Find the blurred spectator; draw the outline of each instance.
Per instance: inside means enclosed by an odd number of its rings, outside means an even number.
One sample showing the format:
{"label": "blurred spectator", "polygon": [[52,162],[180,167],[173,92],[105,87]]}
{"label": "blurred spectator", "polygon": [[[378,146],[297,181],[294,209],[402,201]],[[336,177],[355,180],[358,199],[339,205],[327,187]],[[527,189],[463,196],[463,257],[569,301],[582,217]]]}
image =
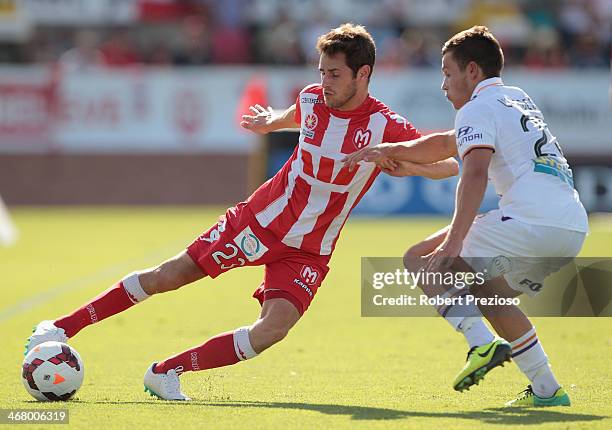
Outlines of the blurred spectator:
{"label": "blurred spectator", "polygon": [[173,63],[173,56],[172,52],[169,47],[165,42],[160,42],[155,44],[148,54],[145,61],[149,64],[157,66],[171,66]]}
{"label": "blurred spectator", "polygon": [[303,64],[305,60],[299,41],[299,27],[297,22],[292,21],[284,9],[283,9],[277,19],[269,26],[260,28],[258,32],[256,41],[260,51],[259,59],[263,62],[277,64]]}
{"label": "blurred spectator", "polygon": [[535,69],[558,69],[567,68],[569,64],[569,58],[566,51],[560,46],[560,39],[558,35],[553,29],[544,27],[533,33],[529,47],[523,60],[524,66]]}
{"label": "blurred spectator", "polygon": [[180,35],[177,44],[174,48],[173,63],[177,65],[201,65],[210,63],[212,60],[210,43],[211,44],[209,29],[204,16],[193,15],[185,18],[180,29]]}
{"label": "blurred spectator", "polygon": [[300,49],[306,62],[310,64],[318,64],[319,56],[316,50],[316,43],[319,36],[327,32],[333,25],[329,19],[329,17],[325,15],[321,0],[313,0],[313,10],[310,15],[306,15],[306,19],[299,30],[298,41]]}
{"label": "blurred spectator", "polygon": [[580,68],[608,67],[608,62],[601,45],[597,41],[597,39],[593,32],[587,32],[587,33],[579,35],[576,40],[570,54],[573,65]]}
{"label": "blurred spectator", "polygon": [[108,40],[102,44],[100,49],[103,55],[105,63],[110,66],[118,67],[135,65],[140,62],[140,57],[127,30],[123,29],[112,32]]}
{"label": "blurred spectator", "polygon": [[67,72],[82,71],[92,67],[98,67],[105,64],[104,56],[98,46],[99,42],[98,36],[95,32],[87,30],[83,30],[76,33],[75,40],[75,46],[62,54],[59,59],[58,63]]}
{"label": "blurred spectator", "polygon": [[[507,67],[524,66],[532,68],[608,68],[612,34],[612,0],[285,0],[132,0],[139,3],[139,14],[129,26],[117,31],[112,23],[85,30],[73,24],[34,25],[31,39],[8,46],[0,41],[0,62],[48,62],[58,60],[76,69],[94,65],[125,66],[138,63],[161,65],[245,64],[255,63],[292,64],[314,63],[319,60],[314,46],[319,35],[340,24],[349,21],[366,25],[377,42],[379,64],[384,67],[438,67],[441,44],[452,34],[477,24],[487,25],[496,35],[504,47]],[[66,40],[75,39],[74,48],[67,51]],[[98,47],[99,40],[106,41]]]}
{"label": "blurred spectator", "polygon": [[242,64],[251,62],[251,42],[249,34],[243,29],[239,27],[225,26],[217,26],[212,33],[212,62],[220,64]]}

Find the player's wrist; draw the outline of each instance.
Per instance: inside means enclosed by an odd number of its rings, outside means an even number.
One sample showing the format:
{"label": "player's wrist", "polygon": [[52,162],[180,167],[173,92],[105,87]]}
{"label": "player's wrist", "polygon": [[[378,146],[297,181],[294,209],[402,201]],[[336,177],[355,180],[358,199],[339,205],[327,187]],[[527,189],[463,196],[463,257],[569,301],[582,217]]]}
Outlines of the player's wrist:
{"label": "player's wrist", "polygon": [[462,246],[465,237],[467,233],[467,230],[455,225],[455,226],[451,225],[451,229],[450,229],[444,242],[447,247]]}
{"label": "player's wrist", "polygon": [[382,143],[378,145],[377,144],[376,148],[378,151],[380,156],[382,157],[394,159],[397,151],[396,147],[398,145],[394,143]]}

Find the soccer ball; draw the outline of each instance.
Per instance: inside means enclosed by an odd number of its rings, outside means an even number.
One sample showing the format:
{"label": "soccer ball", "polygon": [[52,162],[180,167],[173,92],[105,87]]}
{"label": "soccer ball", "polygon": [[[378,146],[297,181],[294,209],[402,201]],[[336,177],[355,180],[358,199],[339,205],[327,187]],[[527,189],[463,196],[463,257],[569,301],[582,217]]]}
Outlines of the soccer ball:
{"label": "soccer ball", "polygon": [[36,346],[25,357],[22,368],[22,381],[28,393],[38,400],[43,401],[64,401],[70,399],[82,385],[84,374],[84,369],[82,361],[77,351],[65,343],[49,341]]}

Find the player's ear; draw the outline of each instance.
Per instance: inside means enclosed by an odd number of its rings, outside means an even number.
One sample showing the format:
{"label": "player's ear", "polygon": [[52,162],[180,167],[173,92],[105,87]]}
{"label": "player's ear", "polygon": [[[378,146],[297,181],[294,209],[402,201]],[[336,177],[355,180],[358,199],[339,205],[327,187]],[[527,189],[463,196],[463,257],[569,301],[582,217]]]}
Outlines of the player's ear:
{"label": "player's ear", "polygon": [[480,67],[476,62],[472,61],[471,61],[466,65],[466,70],[469,76],[473,78],[476,78],[479,73]]}
{"label": "player's ear", "polygon": [[368,65],[364,65],[360,67],[357,72],[357,78],[362,79],[368,79],[371,73],[371,67]]}

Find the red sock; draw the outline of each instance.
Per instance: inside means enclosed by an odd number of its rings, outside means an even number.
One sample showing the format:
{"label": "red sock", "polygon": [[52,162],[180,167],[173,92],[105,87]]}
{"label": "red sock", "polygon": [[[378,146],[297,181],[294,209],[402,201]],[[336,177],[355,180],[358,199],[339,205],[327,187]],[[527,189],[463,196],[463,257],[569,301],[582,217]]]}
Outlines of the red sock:
{"label": "red sock", "polygon": [[156,373],[166,373],[171,369],[176,369],[178,374],[188,371],[196,371],[231,365],[240,361],[235,351],[233,338],[234,332],[227,332],[218,335],[208,340],[203,344],[180,353],[156,364],[154,371]]}
{"label": "red sock", "polygon": [[130,298],[124,288],[122,282],[120,282],[99,295],[70,314],[62,317],[58,319],[54,322],[55,326],[64,329],[68,338],[72,337],[85,327],[128,309],[135,304]]}

